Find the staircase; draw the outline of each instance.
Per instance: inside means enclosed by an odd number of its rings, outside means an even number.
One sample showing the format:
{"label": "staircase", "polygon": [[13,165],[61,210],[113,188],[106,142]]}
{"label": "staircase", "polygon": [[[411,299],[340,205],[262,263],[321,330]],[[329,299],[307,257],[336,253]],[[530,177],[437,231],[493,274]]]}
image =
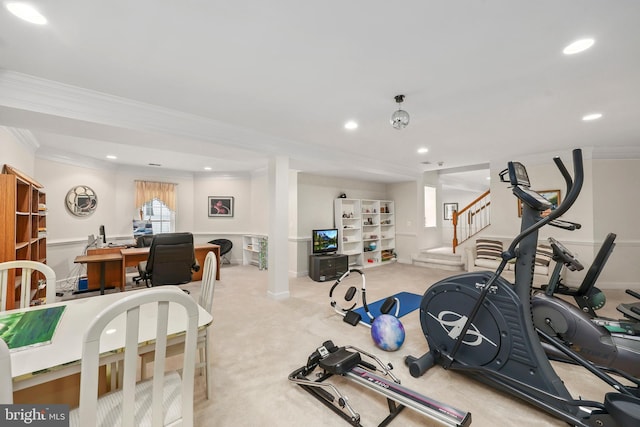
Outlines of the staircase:
{"label": "staircase", "polygon": [[454,254],[452,247],[442,247],[436,248],[422,250],[418,255],[412,258],[412,264],[425,267],[434,268],[451,271],[464,271],[464,264],[460,254]]}

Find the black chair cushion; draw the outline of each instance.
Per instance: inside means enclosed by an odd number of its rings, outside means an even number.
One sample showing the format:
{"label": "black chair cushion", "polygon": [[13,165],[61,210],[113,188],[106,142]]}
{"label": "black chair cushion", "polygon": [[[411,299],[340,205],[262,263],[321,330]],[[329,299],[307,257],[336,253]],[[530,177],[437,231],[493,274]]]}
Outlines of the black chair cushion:
{"label": "black chair cushion", "polygon": [[232,249],[233,245],[232,241],[231,241],[227,239],[215,239],[210,241],[207,243],[214,244],[220,246],[220,254],[221,256],[226,254],[227,253]]}

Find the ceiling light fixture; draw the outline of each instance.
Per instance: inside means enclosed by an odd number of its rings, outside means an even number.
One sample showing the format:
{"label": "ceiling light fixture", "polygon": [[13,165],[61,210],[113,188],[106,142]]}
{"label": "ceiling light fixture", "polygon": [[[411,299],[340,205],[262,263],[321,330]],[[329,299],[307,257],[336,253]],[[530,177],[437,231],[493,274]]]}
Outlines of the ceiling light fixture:
{"label": "ceiling light fixture", "polygon": [[590,38],[586,38],[575,41],[567,46],[563,50],[563,54],[570,55],[582,52],[592,47],[596,40]]}
{"label": "ceiling light fixture", "polygon": [[585,121],[591,121],[599,119],[604,115],[601,113],[591,113],[593,114],[588,114],[582,117],[582,120]]}
{"label": "ceiling light fixture", "polygon": [[406,128],[408,126],[410,119],[409,114],[405,111],[401,109],[401,105],[404,100],[405,96],[403,95],[396,95],[394,98],[398,105],[398,110],[393,113],[390,120],[391,125],[396,129],[399,130]]}
{"label": "ceiling light fixture", "polygon": [[203,168],[205,169],[203,170],[210,171],[212,170],[212,167],[207,166]]}
{"label": "ceiling light fixture", "polygon": [[424,147],[420,148],[416,151],[420,154],[424,154],[429,152],[428,148]]}
{"label": "ceiling light fixture", "polygon": [[113,155],[107,155],[106,158],[109,159],[113,160],[117,159],[117,156]]}
{"label": "ceiling light fixture", "polygon": [[6,8],[14,15],[19,18],[31,23],[39,25],[43,25],[47,23],[47,19],[41,14],[32,6],[28,4],[19,2],[10,2],[6,4]]}
{"label": "ceiling light fixture", "polygon": [[357,122],[351,120],[347,122],[346,122],[344,126],[346,130],[354,130],[358,128],[358,126]]}

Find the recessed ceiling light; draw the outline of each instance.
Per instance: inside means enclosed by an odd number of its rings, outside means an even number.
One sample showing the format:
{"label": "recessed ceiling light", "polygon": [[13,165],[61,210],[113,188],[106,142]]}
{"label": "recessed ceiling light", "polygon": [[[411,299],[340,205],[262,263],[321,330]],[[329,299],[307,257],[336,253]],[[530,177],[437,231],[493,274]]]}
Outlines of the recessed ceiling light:
{"label": "recessed ceiling light", "polygon": [[588,114],[582,117],[582,120],[585,121],[591,121],[599,119],[604,115],[601,113],[591,113],[593,114]]}
{"label": "recessed ceiling light", "polygon": [[563,51],[564,54],[569,55],[579,53],[592,47],[596,40],[590,38],[586,38],[575,41],[564,48]]}
{"label": "recessed ceiling light", "polygon": [[117,159],[117,156],[113,155],[107,155],[106,157],[107,159],[111,159],[113,160]]}
{"label": "recessed ceiling light", "polygon": [[425,147],[422,147],[417,150],[417,152],[420,154],[424,154],[428,152],[429,150],[429,149]]}
{"label": "recessed ceiling light", "polygon": [[13,14],[19,18],[31,23],[39,25],[43,25],[47,23],[47,19],[41,14],[32,6],[28,4],[19,2],[10,2],[6,4],[6,8]]}
{"label": "recessed ceiling light", "polygon": [[344,126],[346,128],[344,129],[353,130],[358,128],[358,123],[352,120],[347,122],[346,122]]}
{"label": "recessed ceiling light", "polygon": [[208,171],[212,170],[212,167],[206,166],[208,167],[204,167],[204,170]]}

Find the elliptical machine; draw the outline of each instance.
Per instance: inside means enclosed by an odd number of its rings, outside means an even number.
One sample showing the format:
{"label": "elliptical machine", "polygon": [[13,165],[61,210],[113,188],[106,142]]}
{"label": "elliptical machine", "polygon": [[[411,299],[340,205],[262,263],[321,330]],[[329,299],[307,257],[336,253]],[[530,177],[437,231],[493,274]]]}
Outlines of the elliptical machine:
{"label": "elliptical machine", "polygon": [[[474,272],[457,275],[436,283],[425,292],[420,306],[420,321],[430,351],[420,357],[408,356],[405,361],[412,376],[418,377],[437,363],[448,369],[459,370],[485,383],[517,397],[574,426],[629,427],[640,425],[640,401],[637,383],[632,387],[624,385],[597,368],[553,337],[535,329],[531,316],[531,293],[535,256],[539,229],[564,214],[573,204],[579,195],[584,179],[581,150],[573,150],[574,182],[559,157],[553,160],[565,179],[568,191],[566,199],[544,219],[539,214],[552,207],[548,201],[531,189],[526,169],[520,162],[509,162],[508,167],[500,176],[503,182],[507,173],[513,194],[523,203],[521,231],[502,255],[502,261],[495,272]],[[606,394],[603,403],[573,398],[551,365],[540,342],[538,334],[616,390]],[[515,286],[500,276],[508,261],[516,258]]]}
{"label": "elliptical machine", "polygon": [[[573,271],[582,270],[582,265],[570,251],[554,238],[548,238],[554,253],[553,258],[557,263],[550,281],[543,292],[536,292],[532,299],[532,309],[534,326],[561,341],[580,355],[604,369],[610,370],[624,376],[629,375],[640,378],[640,322],[597,317],[595,310],[604,306],[604,295],[593,285],[614,245],[615,234],[610,233],[607,237],[580,287],[573,289],[563,286],[559,278],[562,265]],[[544,340],[542,344],[548,356],[552,359],[571,363],[573,360]],[[574,297],[578,307],[555,296],[559,286],[563,287],[561,293]]]}

